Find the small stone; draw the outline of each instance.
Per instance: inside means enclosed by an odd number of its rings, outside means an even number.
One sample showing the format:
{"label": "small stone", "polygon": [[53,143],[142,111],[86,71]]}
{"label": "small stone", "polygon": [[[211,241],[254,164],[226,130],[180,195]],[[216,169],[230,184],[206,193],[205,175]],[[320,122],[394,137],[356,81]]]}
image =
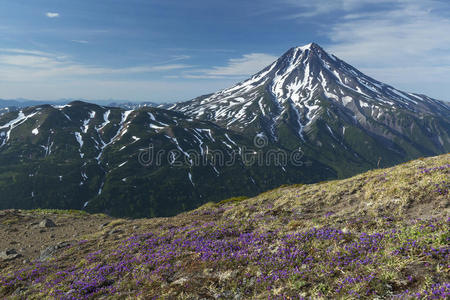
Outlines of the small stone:
{"label": "small stone", "polygon": [[46,218],[39,223],[39,227],[44,228],[56,227],[56,224],[50,219]]}
{"label": "small stone", "polygon": [[206,268],[203,270],[203,274],[207,276],[209,276],[213,273],[213,269],[211,268]]}
{"label": "small stone", "polygon": [[105,222],[107,223],[104,223],[99,226],[99,230],[103,230],[108,224],[109,226],[109,222]]}
{"label": "small stone", "polygon": [[47,248],[41,251],[40,260],[43,261],[47,260],[52,257],[61,249],[65,248],[72,245],[75,242],[70,242],[64,241],[66,242],[61,242],[56,245],[47,247]]}
{"label": "small stone", "polygon": [[109,234],[111,235],[116,234],[124,232],[123,231],[119,229],[114,229],[110,231]]}
{"label": "small stone", "polygon": [[22,294],[27,291],[27,288],[25,287],[18,287],[13,293],[12,295],[14,296],[18,296]]}
{"label": "small stone", "polygon": [[172,282],[171,285],[182,285],[187,282],[188,282],[188,279],[184,277],[181,278],[180,278],[177,280]]}
{"label": "small stone", "polygon": [[5,261],[12,260],[14,259],[23,256],[19,253],[18,253],[16,249],[8,249],[4,251],[1,251],[0,254],[0,259],[3,259]]}
{"label": "small stone", "polygon": [[235,277],[238,273],[238,271],[236,270],[232,271],[230,270],[226,270],[228,271],[220,272],[219,271],[217,278],[218,276],[219,281],[226,281],[231,278],[235,278]]}

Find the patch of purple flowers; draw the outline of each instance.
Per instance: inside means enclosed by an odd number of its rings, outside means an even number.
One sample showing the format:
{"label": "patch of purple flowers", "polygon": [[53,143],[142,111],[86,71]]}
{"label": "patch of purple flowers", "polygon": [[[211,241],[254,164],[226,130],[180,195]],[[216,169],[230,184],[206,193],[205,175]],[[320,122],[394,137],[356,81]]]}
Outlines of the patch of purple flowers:
{"label": "patch of purple flowers", "polygon": [[[69,266],[53,261],[37,264],[0,278],[1,292],[5,295],[21,286],[27,286],[29,292],[40,293],[50,298],[63,299],[89,299],[104,295],[132,296],[138,293],[145,298],[157,297],[171,288],[171,284],[182,278],[189,278],[183,285],[184,290],[193,292],[202,288],[202,282],[210,282],[227,289],[238,286],[245,299],[257,294],[268,293],[276,298],[275,288],[282,288],[284,299],[304,299],[298,292],[315,290],[317,296],[336,298],[388,296],[384,286],[392,284],[380,275],[389,260],[393,261],[417,259],[428,264],[430,271],[440,266],[449,270],[450,250],[448,240],[435,240],[438,232],[448,232],[449,220],[418,221],[413,225],[421,234],[405,240],[405,227],[393,228],[372,232],[343,231],[339,228],[327,226],[287,233],[259,228],[254,219],[247,222],[200,222],[178,227],[174,226],[141,235],[132,236],[113,249],[104,249],[87,254],[83,263]],[[438,279],[429,287],[414,288],[411,275],[399,273],[399,279],[411,284],[403,288],[397,287],[395,291],[396,297],[414,297],[434,299],[447,297],[449,292],[448,282]],[[348,226],[358,228],[371,225],[365,220],[353,220]],[[206,269],[213,270],[209,277],[198,277]],[[224,277],[219,274],[234,271],[233,276]]]}

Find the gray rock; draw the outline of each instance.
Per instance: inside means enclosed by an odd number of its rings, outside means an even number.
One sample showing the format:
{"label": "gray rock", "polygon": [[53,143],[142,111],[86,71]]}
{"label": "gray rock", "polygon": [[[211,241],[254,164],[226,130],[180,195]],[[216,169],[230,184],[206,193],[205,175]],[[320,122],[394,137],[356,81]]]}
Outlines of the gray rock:
{"label": "gray rock", "polygon": [[39,227],[44,228],[56,227],[56,224],[50,219],[46,218],[39,223]]}
{"label": "gray rock", "polygon": [[13,293],[12,295],[15,296],[19,296],[25,293],[25,291],[26,293],[28,289],[25,287],[18,287]]}
{"label": "gray rock", "polygon": [[22,256],[21,254],[16,251],[18,250],[12,249],[8,249],[4,251],[1,251],[0,254],[0,259],[7,261],[12,260],[18,258]]}
{"label": "gray rock", "polygon": [[120,234],[118,233],[123,233],[123,230],[118,229],[114,229],[110,231],[109,234],[109,235]]}
{"label": "gray rock", "polygon": [[65,295],[70,295],[76,292],[76,290],[75,289],[71,289],[65,293],[67,294]]}
{"label": "gray rock", "polygon": [[72,245],[73,243],[74,242],[70,242],[66,241],[67,242],[62,242],[57,244],[57,245],[50,246],[43,250],[41,252],[39,260],[43,261],[52,258],[59,250],[67,247]]}
{"label": "gray rock", "polygon": [[105,222],[107,223],[104,223],[99,226],[99,230],[103,230],[108,224],[109,226],[109,222]]}

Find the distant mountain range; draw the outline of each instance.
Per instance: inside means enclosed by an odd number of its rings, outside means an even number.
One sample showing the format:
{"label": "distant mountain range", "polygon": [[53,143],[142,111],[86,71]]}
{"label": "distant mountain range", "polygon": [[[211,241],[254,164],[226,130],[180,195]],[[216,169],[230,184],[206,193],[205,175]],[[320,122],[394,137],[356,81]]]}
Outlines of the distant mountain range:
{"label": "distant mountain range", "polygon": [[154,103],[124,103],[105,106],[78,101],[62,105],[39,105],[6,112],[0,118],[0,208],[32,208],[36,207],[85,209],[89,211],[104,212],[114,215],[139,217],[172,215],[208,202],[241,195],[251,196],[286,183],[307,183],[350,176],[368,169],[389,166],[418,157],[448,153],[450,149],[450,105],[423,95],[404,92],[367,76],[338,58],[327,53],[318,44],[310,44],[302,47],[292,48],[276,61],[249,79],[223,91],[172,105],[164,104],[154,108]]}
{"label": "distant mountain range", "polygon": [[17,110],[21,108],[46,104],[59,105],[64,105],[69,103],[73,101],[83,101],[85,102],[114,107],[119,107],[129,109],[134,109],[145,106],[160,107],[166,107],[170,104],[166,103],[159,103],[147,101],[141,102],[134,102],[126,100],[116,100],[112,99],[106,100],[93,100],[71,99],[63,99],[52,101],[39,100],[21,99],[0,99],[0,113],[6,111]]}

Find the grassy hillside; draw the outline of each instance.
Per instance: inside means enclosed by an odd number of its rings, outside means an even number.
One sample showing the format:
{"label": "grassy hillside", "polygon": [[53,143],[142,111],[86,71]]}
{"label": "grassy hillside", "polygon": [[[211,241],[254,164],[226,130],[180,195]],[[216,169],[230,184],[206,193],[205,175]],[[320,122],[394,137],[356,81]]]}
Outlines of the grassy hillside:
{"label": "grassy hillside", "polygon": [[[371,299],[409,298],[444,299],[450,296],[450,234],[449,202],[450,154],[412,161],[392,168],[375,170],[347,179],[314,184],[282,187],[249,199],[235,198],[217,204],[209,203],[196,210],[170,218],[130,220],[118,219],[82,236],[46,261],[31,260],[22,265],[16,260],[0,262],[0,296],[13,299],[78,299],[82,298],[137,299],[350,299],[362,298]],[[23,211],[23,216],[35,213]]]}

